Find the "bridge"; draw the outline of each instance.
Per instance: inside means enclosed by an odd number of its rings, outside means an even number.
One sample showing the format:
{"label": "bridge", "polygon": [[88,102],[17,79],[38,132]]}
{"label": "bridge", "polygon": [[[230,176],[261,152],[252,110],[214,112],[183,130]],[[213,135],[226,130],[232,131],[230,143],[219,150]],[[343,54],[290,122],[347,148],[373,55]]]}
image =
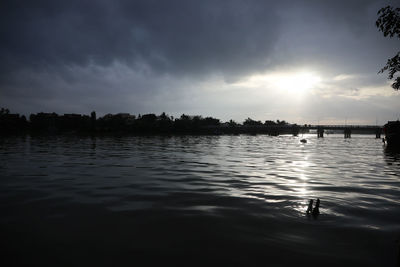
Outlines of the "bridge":
{"label": "bridge", "polygon": [[313,130],[321,139],[325,134],[334,133],[344,133],[344,138],[351,138],[351,134],[371,134],[376,135],[376,138],[380,138],[384,127],[375,125],[311,125],[283,124],[265,125],[261,124],[255,125],[248,125],[230,126],[226,124],[221,126],[209,126],[205,128],[201,128],[202,132],[200,133],[211,134],[266,134],[274,136],[285,134],[297,135],[303,133],[311,133]]}
{"label": "bridge", "polygon": [[302,126],[302,128],[315,129],[322,128],[332,130],[342,130],[346,129],[363,130],[370,130],[383,129],[383,126],[371,125],[308,125],[306,126]]}
{"label": "bridge", "polygon": [[383,131],[383,126],[371,125],[305,125],[300,127],[300,132],[305,132],[311,130],[316,130],[317,136],[319,137],[323,137],[326,130],[327,131],[343,131],[345,139],[346,138],[350,138],[352,133],[375,134],[376,138],[380,138]]}

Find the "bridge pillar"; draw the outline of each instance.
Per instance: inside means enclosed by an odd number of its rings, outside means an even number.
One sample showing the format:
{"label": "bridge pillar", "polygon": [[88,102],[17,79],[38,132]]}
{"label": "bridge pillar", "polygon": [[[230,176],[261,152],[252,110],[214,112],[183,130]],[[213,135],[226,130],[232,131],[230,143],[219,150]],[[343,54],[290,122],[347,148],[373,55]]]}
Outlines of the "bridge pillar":
{"label": "bridge pillar", "polygon": [[376,138],[378,139],[379,138],[380,139],[381,138],[381,134],[382,132],[381,128],[377,128],[376,131]]}
{"label": "bridge pillar", "polygon": [[317,137],[319,138],[323,138],[324,136],[324,129],[320,127],[318,127],[317,130]]}
{"label": "bridge pillar", "polygon": [[344,131],[344,138],[351,138],[351,129],[349,128],[345,128]]}

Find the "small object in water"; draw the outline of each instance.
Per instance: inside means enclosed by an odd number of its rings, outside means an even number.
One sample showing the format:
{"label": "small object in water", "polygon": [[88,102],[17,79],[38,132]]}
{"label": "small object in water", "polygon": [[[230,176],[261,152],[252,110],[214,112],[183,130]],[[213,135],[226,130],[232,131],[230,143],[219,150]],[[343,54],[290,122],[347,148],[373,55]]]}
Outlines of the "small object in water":
{"label": "small object in water", "polygon": [[309,204],[307,209],[306,214],[310,214],[312,211],[313,201],[314,200],[310,199]]}
{"label": "small object in water", "polygon": [[307,140],[305,139],[301,139],[300,142],[305,143],[307,143]]}
{"label": "small object in water", "polygon": [[312,215],[315,216],[319,215],[320,214],[319,210],[320,200],[319,197],[316,202],[316,204],[313,210],[312,211]]}

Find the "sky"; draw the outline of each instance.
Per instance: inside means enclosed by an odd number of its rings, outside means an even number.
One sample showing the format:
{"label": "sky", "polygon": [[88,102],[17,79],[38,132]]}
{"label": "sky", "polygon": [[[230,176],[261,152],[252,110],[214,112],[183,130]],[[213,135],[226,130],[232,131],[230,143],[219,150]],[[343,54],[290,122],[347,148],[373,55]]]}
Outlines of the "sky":
{"label": "sky", "polygon": [[15,0],[2,0],[0,6],[0,107],[9,108],[11,113],[25,114],[45,112],[90,114],[93,110],[100,116],[110,113],[159,114],[163,112],[176,117],[182,114],[210,116],[226,121],[232,119],[240,123],[248,117],[257,120],[283,120],[300,124],[381,124],[400,118],[400,92],[392,90],[386,74],[377,74],[388,59],[400,51],[400,39],[385,38],[375,25],[378,10],[387,5],[396,5],[395,1],[372,0],[320,1],[316,0],[280,1],[254,0],[201,0],[139,0],[70,0],[66,1],[42,0],[31,1]]}

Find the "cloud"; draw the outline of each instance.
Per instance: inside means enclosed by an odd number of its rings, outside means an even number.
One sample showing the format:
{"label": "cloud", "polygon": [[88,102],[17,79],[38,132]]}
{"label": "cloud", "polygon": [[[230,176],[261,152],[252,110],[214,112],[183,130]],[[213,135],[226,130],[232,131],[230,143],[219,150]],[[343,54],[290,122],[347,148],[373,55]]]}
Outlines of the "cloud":
{"label": "cloud", "polygon": [[335,81],[342,81],[347,80],[345,81],[352,80],[358,78],[358,76],[356,75],[344,74],[340,74],[336,76],[332,79]]}
{"label": "cloud", "polygon": [[2,62],[1,69],[6,70],[29,66],[33,68],[50,68],[67,65],[78,65],[85,66],[91,64],[107,66],[118,60],[134,68],[138,65],[146,65],[155,72],[185,74],[209,73],[214,71],[227,72],[241,72],[249,68],[254,69],[265,65],[265,59],[273,47],[280,28],[280,22],[272,4],[259,1],[132,1],[125,0],[113,1],[86,1],[76,0],[56,2],[43,0],[34,2],[28,1],[7,1],[1,9],[1,29],[5,42],[0,43],[0,50]]}
{"label": "cloud", "polygon": [[[79,0],[63,1],[39,0],[34,2],[30,1],[2,1],[0,28],[3,37],[0,46],[1,70],[8,71],[21,67],[42,68],[52,68],[73,65],[85,66],[91,64],[107,66],[116,61],[126,64],[133,68],[142,65],[146,65],[155,72],[183,75],[188,74],[193,75],[218,72],[226,75],[228,79],[235,76],[267,69],[274,65],[301,63],[305,60],[320,62],[325,59],[333,65],[337,64],[340,49],[340,55],[358,54],[355,48],[365,41],[365,33],[372,29],[378,37],[374,24],[374,19],[369,16],[368,9],[374,1],[347,1],[345,5],[336,1],[298,1],[295,6],[291,1],[214,1],[210,0],[200,1],[185,0],[163,1],[135,0],[100,1]],[[353,34],[360,38],[347,38]]]}
{"label": "cloud", "polygon": [[[254,77],[277,73],[295,73],[305,69],[318,74],[319,80],[313,95],[302,104],[312,105],[312,99],[326,98],[357,101],[373,101],[378,98],[386,99],[390,95],[379,91],[386,83],[385,76],[376,74],[385,62],[398,48],[398,40],[385,39],[374,25],[377,9],[391,2],[368,0],[364,1],[348,0],[345,5],[339,1],[300,0],[295,2],[286,0],[278,1],[239,0],[223,1],[206,0],[202,1],[186,0],[163,1],[143,0],[92,1],[87,0],[54,1],[50,0],[20,1],[2,1],[0,11],[0,30],[2,37],[0,44],[0,104],[18,112],[54,111],[59,112],[89,112],[94,109],[100,114],[123,111],[133,113],[156,112],[207,114],[225,119],[233,118],[239,120],[247,116],[261,118],[268,114],[287,120],[313,114],[300,112],[300,101],[289,98],[275,86],[259,83],[250,88],[240,83]],[[392,111],[400,107],[394,102],[388,102]]]}

